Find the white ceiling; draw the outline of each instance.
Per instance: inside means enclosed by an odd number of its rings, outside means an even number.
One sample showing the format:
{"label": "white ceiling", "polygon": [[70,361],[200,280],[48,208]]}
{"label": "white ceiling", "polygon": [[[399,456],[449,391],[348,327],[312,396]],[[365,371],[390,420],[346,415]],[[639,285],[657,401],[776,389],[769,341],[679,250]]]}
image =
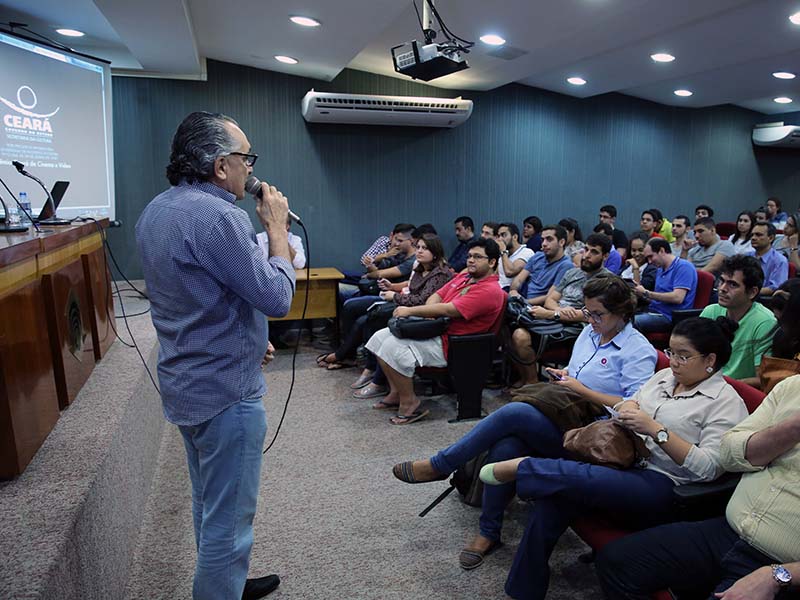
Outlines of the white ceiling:
{"label": "white ceiling", "polygon": [[[582,98],[613,91],[675,106],[704,107],[730,103],[773,115],[800,109],[800,78],[786,82],[772,77],[773,71],[786,70],[800,74],[800,28],[787,18],[800,10],[800,0],[506,0],[495,3],[477,0],[436,0],[436,5],[452,32],[477,42],[468,58],[470,69],[430,82],[441,88],[484,91],[514,82]],[[77,50],[110,60],[116,72],[203,78],[207,58],[330,81],[345,67],[396,77],[388,48],[422,37],[411,0],[228,0],[223,3],[206,0],[13,0],[0,2],[0,21],[26,22],[33,31],[70,45]],[[498,33],[523,54],[511,61],[493,56],[477,37],[488,32]],[[307,29],[288,22],[289,15],[310,15],[324,23],[321,28]],[[87,32],[86,38],[63,38],[54,32],[55,27],[69,27]],[[673,63],[657,64],[648,57],[654,52],[668,52],[678,57]],[[299,58],[299,65],[287,66],[273,60],[277,53]],[[566,83],[566,78],[577,74],[589,82],[580,88]],[[680,87],[695,92],[690,98],[679,98],[672,93]],[[794,98],[794,104],[777,104],[772,99],[780,95]]]}

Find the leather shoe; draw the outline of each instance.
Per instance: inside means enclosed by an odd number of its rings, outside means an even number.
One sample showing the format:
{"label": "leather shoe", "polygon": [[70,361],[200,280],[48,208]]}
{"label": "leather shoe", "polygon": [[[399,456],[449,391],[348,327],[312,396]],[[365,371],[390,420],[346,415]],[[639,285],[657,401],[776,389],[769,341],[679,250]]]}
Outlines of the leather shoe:
{"label": "leather shoe", "polygon": [[259,578],[247,579],[245,585],[242,597],[242,600],[257,600],[266,596],[278,588],[280,581],[279,576],[274,574]]}

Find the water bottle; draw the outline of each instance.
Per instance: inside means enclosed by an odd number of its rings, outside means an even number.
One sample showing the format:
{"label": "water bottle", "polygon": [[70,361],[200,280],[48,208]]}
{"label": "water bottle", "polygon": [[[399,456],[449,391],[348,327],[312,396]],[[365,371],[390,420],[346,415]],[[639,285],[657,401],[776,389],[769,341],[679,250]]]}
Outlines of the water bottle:
{"label": "water bottle", "polygon": [[27,226],[31,226],[31,221],[25,211],[29,214],[31,214],[31,205],[26,192],[19,192],[19,203],[25,210],[20,212],[20,224]]}
{"label": "water bottle", "polygon": [[14,204],[10,204],[8,207],[7,218],[6,220],[7,224],[12,226],[16,225],[20,225],[20,217],[18,207]]}

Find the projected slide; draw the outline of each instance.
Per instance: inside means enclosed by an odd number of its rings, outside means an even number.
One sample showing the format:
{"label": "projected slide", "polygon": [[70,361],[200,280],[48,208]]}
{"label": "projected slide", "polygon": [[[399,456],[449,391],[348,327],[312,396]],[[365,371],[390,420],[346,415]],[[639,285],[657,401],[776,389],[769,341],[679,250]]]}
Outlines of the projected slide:
{"label": "projected slide", "polygon": [[[108,65],[79,56],[42,46],[4,34],[0,34],[0,119],[0,176],[15,193],[25,190],[36,214],[47,199],[44,191],[33,181],[22,177],[11,164],[13,160],[23,163],[27,171],[41,179],[49,190],[59,180],[70,182],[70,186],[58,209],[58,215],[63,218],[85,215],[114,217],[113,194],[113,160],[111,131],[110,76]],[[5,190],[0,190],[6,202],[10,201]]]}

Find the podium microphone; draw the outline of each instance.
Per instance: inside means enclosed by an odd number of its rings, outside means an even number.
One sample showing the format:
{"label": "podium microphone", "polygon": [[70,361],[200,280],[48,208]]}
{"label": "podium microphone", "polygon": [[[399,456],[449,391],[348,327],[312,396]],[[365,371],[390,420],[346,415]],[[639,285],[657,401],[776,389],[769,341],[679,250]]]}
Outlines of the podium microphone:
{"label": "podium microphone", "polygon": [[[258,198],[262,198],[262,193],[261,182],[255,175],[250,175],[246,181],[245,186],[247,192]],[[290,218],[302,226],[302,222],[299,216],[289,209],[288,214]]]}
{"label": "podium microphone", "polygon": [[25,165],[18,161],[12,161],[12,164],[20,174],[33,180],[43,188],[47,198],[47,202],[49,202],[53,212],[51,217],[39,221],[40,224],[49,225],[69,225],[72,223],[68,220],[60,219],[56,216],[56,209],[55,204],[49,191],[40,179],[25,170]]}

